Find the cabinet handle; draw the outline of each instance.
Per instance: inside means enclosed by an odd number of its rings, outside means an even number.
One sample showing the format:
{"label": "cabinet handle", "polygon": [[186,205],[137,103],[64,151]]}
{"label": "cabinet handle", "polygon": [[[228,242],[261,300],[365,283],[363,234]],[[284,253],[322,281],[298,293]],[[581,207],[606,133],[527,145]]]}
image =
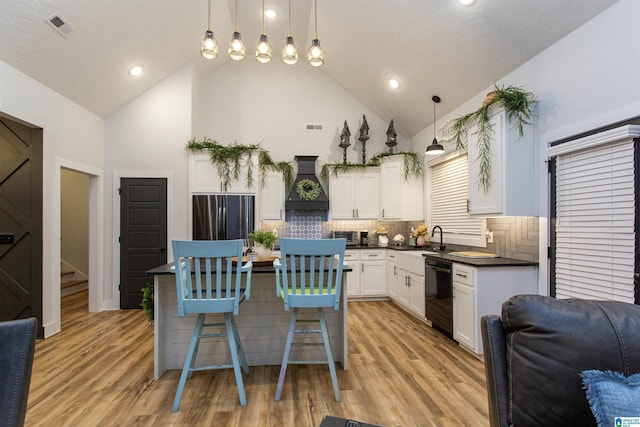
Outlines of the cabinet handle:
{"label": "cabinet handle", "polygon": [[361,272],[364,272],[364,264],[361,264]]}
{"label": "cabinet handle", "polygon": [[282,209],[280,209],[280,218],[282,218]]}
{"label": "cabinet handle", "polygon": [[466,211],[469,212],[470,212],[470,199],[467,199],[466,204]]}
{"label": "cabinet handle", "polygon": [[456,276],[466,279],[467,277],[467,275],[465,274],[460,273],[456,273]]}
{"label": "cabinet handle", "polygon": [[358,209],[354,210],[356,211],[356,218],[360,217],[359,216],[359,212]]}
{"label": "cabinet handle", "polygon": [[394,276],[397,275],[397,266],[394,266]]}
{"label": "cabinet handle", "polygon": [[352,209],[352,217],[355,218],[356,217],[355,213],[355,209]]}
{"label": "cabinet handle", "polygon": [[385,215],[385,211],[386,210],[382,209],[382,216],[384,219]]}

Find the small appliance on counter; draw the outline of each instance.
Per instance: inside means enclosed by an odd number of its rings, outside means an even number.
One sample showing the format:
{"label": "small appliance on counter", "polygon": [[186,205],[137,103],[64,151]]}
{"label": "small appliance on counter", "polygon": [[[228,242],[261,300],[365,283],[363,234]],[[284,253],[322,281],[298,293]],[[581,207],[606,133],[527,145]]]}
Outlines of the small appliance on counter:
{"label": "small appliance on counter", "polygon": [[356,246],[358,241],[357,236],[357,232],[355,231],[343,231],[333,230],[331,233],[331,237],[334,238],[345,238],[346,240],[346,245],[349,246]]}
{"label": "small appliance on counter", "polygon": [[368,231],[366,230],[364,230],[360,232],[360,245],[363,246],[368,246],[370,239],[369,241]]}

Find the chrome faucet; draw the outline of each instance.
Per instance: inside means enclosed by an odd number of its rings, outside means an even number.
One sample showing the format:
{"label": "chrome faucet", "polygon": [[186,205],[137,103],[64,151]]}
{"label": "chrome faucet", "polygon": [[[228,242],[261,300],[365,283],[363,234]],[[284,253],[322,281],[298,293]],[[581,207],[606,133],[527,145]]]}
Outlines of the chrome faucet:
{"label": "chrome faucet", "polygon": [[443,241],[442,228],[439,226],[437,225],[433,227],[432,231],[431,236],[434,237],[436,228],[439,229],[440,233],[440,244],[439,249],[440,251],[444,251],[446,247],[447,246],[443,245]]}

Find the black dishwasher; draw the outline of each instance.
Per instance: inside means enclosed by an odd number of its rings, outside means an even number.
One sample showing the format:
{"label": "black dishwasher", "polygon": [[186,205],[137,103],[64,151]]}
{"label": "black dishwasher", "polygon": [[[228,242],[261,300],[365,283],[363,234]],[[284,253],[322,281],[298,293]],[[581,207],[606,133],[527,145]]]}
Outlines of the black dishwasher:
{"label": "black dishwasher", "polygon": [[434,328],[451,338],[453,337],[453,306],[452,283],[452,263],[447,261],[433,259],[425,257],[425,301],[426,317],[431,321]]}

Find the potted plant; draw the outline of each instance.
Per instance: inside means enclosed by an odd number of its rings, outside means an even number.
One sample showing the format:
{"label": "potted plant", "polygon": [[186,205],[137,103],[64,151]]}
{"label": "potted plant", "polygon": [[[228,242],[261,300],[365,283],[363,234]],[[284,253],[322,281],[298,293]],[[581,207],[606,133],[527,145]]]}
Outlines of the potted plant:
{"label": "potted plant", "polygon": [[493,104],[500,103],[504,108],[508,119],[516,124],[520,137],[524,135],[524,125],[529,125],[532,117],[536,99],[534,94],[521,88],[512,86],[500,86],[496,84],[493,91],[488,94],[482,105],[478,110],[456,118],[452,127],[457,149],[462,151],[466,150],[466,140],[469,122],[477,124],[477,142],[479,150],[478,162],[480,162],[478,184],[486,194],[490,185],[490,172],[491,142],[493,138],[493,130],[490,122],[489,109]]}
{"label": "potted plant", "polygon": [[254,242],[256,252],[258,256],[258,260],[268,260],[271,256],[271,251],[273,250],[273,246],[277,239],[277,236],[271,231],[256,230],[248,234],[249,240]]}

